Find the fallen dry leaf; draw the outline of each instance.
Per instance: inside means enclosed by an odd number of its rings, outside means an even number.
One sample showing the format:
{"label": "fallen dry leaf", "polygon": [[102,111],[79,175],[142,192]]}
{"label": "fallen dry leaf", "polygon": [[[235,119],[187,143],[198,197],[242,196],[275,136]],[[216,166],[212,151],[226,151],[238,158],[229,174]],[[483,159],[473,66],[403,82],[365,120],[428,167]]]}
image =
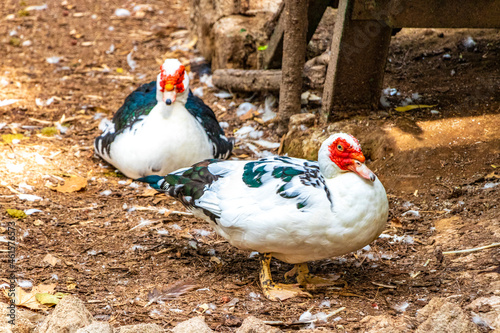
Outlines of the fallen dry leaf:
{"label": "fallen dry leaf", "polygon": [[143,197],[147,197],[154,196],[159,193],[158,191],[152,188],[146,188],[143,192],[143,193],[138,196]]}
{"label": "fallen dry leaf", "polygon": [[42,259],[45,263],[46,262],[53,266],[57,266],[55,265],[61,260],[55,257],[49,253]]}
{"label": "fallen dry leaf", "polygon": [[[44,309],[47,307],[39,303],[36,299],[36,294],[41,293],[51,293],[54,291],[56,284],[49,284],[47,285],[39,285],[35,287],[29,292],[24,291],[23,289],[18,286],[15,289],[15,305],[32,309]],[[4,288],[4,295],[9,298],[8,294],[9,290]]]}
{"label": "fallen dry leaf", "polygon": [[242,121],[253,119],[254,117],[258,117],[260,114],[257,110],[253,109],[252,109],[247,112],[239,117]]}
{"label": "fallen dry leaf", "polygon": [[87,185],[87,179],[79,176],[71,176],[69,179],[65,180],[65,181],[64,185],[60,185],[56,187],[49,187],[53,190],[64,193],[70,193],[78,191],[86,187]]}

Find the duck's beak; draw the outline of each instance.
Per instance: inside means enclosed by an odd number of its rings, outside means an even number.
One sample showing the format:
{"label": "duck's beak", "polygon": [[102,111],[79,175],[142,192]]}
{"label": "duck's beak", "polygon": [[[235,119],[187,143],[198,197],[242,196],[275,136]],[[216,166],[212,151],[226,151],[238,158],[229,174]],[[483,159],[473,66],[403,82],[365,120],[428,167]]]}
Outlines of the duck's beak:
{"label": "duck's beak", "polygon": [[354,172],[364,178],[373,182],[376,180],[376,175],[363,163],[357,160],[353,160],[353,163],[346,167],[351,171]]}
{"label": "duck's beak", "polygon": [[163,102],[164,102],[168,105],[170,105],[174,103],[176,99],[176,94],[175,90],[171,90],[173,91],[167,91],[163,92]]}

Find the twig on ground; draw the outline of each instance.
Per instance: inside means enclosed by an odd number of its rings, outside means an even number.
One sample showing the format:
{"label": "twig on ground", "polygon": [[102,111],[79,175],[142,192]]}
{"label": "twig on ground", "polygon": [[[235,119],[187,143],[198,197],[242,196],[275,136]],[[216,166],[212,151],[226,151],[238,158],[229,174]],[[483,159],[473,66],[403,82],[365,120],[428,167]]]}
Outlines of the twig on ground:
{"label": "twig on ground", "polygon": [[464,253],[473,252],[485,249],[496,247],[500,246],[500,243],[492,243],[492,244],[476,248],[462,250],[450,251],[442,252],[444,255],[449,254],[453,254]]}

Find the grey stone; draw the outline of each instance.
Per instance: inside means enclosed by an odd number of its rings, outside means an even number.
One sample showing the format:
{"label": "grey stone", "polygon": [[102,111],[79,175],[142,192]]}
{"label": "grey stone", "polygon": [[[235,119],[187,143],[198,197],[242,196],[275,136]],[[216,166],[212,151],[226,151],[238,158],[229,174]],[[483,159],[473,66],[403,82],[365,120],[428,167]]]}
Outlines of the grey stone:
{"label": "grey stone", "polygon": [[189,320],[180,323],[171,331],[174,333],[209,333],[214,331],[205,323],[204,317],[200,316],[189,319]]}
{"label": "grey stone", "polygon": [[8,305],[4,303],[0,303],[0,332],[9,332],[18,333],[33,332],[37,324],[38,324],[45,319],[45,316],[38,313],[27,310],[16,308],[15,319],[15,326],[7,322],[12,318],[8,317],[10,310]]}
{"label": "grey stone", "polygon": [[425,307],[417,311],[417,319],[420,323],[415,332],[418,333],[445,333],[449,332],[460,333],[478,333],[480,332],[476,325],[472,322],[471,318],[467,315],[461,307],[456,304],[449,302],[442,298],[433,298]]}
{"label": "grey stone", "polygon": [[115,333],[162,333],[166,331],[158,325],[154,324],[138,324],[136,325],[131,325],[123,326],[117,329]]}
{"label": "grey stone", "polygon": [[38,331],[38,333],[74,333],[79,329],[92,323],[92,315],[86,308],[83,301],[73,296],[65,296],[59,303],[54,310],[43,322]]}
{"label": "grey stone", "polygon": [[76,333],[113,333],[114,331],[113,327],[108,323],[106,322],[93,321],[91,324],[77,330]]}
{"label": "grey stone", "polygon": [[244,320],[242,324],[236,331],[236,333],[277,333],[282,332],[280,329],[267,325],[261,320],[255,317],[251,316],[249,316]]}

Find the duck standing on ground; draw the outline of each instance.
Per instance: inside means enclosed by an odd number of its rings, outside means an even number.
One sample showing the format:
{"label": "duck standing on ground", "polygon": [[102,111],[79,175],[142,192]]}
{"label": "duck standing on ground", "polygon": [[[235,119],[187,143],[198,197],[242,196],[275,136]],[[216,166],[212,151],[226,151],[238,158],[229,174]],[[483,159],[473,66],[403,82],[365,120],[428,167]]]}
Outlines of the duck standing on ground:
{"label": "duck standing on ground", "polygon": [[189,88],[189,77],[186,73],[183,65],[176,59],[167,59],[161,67],[161,71],[158,75],[157,80],[143,85],[133,92],[126,98],[124,103],[104,129],[103,134],[96,138],[94,145],[96,153],[127,176],[134,179],[149,175],[163,175],[183,167],[189,166],[204,159],[215,158],[225,159],[230,156],[233,146],[233,140],[226,138],[212,110],[199,98],[193,95]]}
{"label": "duck standing on ground", "polygon": [[336,133],[323,142],[318,154],[318,162],[288,157],[273,157],[250,161],[227,161],[207,160],[174,172],[164,177],[151,176],[138,179],[149,183],[156,189],[177,198],[195,215],[208,221],[216,232],[237,248],[261,252],[260,283],[264,293],[270,300],[281,300],[300,295],[310,295],[297,286],[272,282],[270,269],[271,257],[296,265],[287,275],[298,275],[297,280],[302,287],[308,284],[327,284],[332,281],[313,276],[309,273],[307,262],[338,256],[360,249],[376,239],[383,232],[388,216],[388,201],[384,187],[372,171],[364,164],[365,159],[357,139],[348,134]]}

